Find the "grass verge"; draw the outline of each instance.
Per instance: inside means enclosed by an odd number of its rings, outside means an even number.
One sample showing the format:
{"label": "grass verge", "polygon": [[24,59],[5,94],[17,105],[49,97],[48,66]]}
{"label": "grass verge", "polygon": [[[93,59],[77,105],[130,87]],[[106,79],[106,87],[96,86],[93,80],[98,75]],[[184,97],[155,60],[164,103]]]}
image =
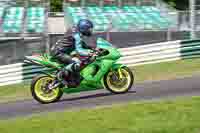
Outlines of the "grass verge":
{"label": "grass verge", "polygon": [[200,116],[199,118],[200,110],[200,97],[194,97],[189,99],[185,98],[184,99],[172,100],[156,102],[150,102],[132,103],[124,105],[115,105],[111,107],[98,108],[89,110],[83,110],[67,112],[58,112],[50,113],[43,115],[42,114],[24,118],[20,118],[3,121],[0,121],[0,131],[3,133],[53,133],[75,133],[79,132],[90,133],[103,133],[101,132],[110,133],[196,133],[200,132]]}
{"label": "grass verge", "polygon": [[[200,72],[200,59],[196,58],[198,59],[192,59],[182,60],[170,62],[156,64],[152,64],[141,66],[134,67],[135,73],[136,83],[145,81],[150,80],[160,80],[171,79],[181,77],[190,76],[192,75]],[[32,98],[30,94],[30,85],[28,84],[20,84],[16,85],[12,85],[8,86],[0,87],[0,103],[4,102],[20,100],[28,99]]]}
{"label": "grass verge", "polygon": [[192,76],[192,75],[200,73],[200,58],[196,58],[191,59],[181,60],[170,62],[161,63],[157,64],[152,64],[140,66],[135,67],[136,77],[136,82],[148,81],[151,80],[151,81],[158,80],[166,80],[171,79],[184,77],[188,76]]}

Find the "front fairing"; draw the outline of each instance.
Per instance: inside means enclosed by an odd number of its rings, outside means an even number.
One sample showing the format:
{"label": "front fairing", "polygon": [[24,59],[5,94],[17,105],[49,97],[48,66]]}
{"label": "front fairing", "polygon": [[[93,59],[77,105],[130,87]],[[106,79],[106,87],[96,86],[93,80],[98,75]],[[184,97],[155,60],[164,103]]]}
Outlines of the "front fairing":
{"label": "front fairing", "polygon": [[112,44],[105,40],[101,38],[98,38],[97,41],[97,47],[102,49],[106,49],[109,53],[108,55],[98,57],[98,59],[103,59],[118,60],[121,56],[121,55],[117,48],[113,47]]}

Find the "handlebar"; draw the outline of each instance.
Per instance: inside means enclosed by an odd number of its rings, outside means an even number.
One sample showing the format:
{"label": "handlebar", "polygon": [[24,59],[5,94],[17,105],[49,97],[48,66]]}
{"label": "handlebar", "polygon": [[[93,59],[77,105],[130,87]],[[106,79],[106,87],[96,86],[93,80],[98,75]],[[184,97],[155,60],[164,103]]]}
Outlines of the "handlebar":
{"label": "handlebar", "polygon": [[100,49],[93,49],[92,53],[91,51],[92,55],[93,56],[97,56],[102,55],[102,53],[106,50]]}
{"label": "handlebar", "polygon": [[104,49],[93,49],[91,53],[85,61],[86,61],[86,64],[89,64],[89,62],[92,62],[96,60],[98,56],[101,56],[106,54],[104,53],[108,51]]}

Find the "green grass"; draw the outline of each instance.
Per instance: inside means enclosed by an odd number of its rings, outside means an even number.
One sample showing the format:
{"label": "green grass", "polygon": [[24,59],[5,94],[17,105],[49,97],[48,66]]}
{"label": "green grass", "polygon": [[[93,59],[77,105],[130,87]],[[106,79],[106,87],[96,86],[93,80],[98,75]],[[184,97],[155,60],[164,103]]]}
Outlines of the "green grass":
{"label": "green grass", "polygon": [[191,76],[195,74],[200,74],[200,59],[198,58],[194,59],[193,57],[193,59],[181,60],[170,62],[156,64],[152,64],[141,66],[139,66],[135,67],[136,77],[136,82],[146,81],[153,80],[164,80],[178,78],[189,76]]}
{"label": "green grass", "polygon": [[24,84],[11,85],[5,86],[0,87],[0,103],[5,102],[9,102],[18,100],[22,100],[29,99],[31,98],[30,89],[30,84],[26,83],[22,83]]}
{"label": "green grass", "polygon": [[[171,79],[181,77],[190,76],[192,75],[200,72],[200,59],[189,59],[185,60],[182,60],[165,63],[153,64],[141,66],[134,67],[135,71],[135,77],[136,83],[145,81],[154,80],[160,80]],[[0,103],[3,102],[13,101],[20,100],[28,99],[32,98],[30,94],[30,85],[28,84],[17,84],[19,85],[15,85],[0,87]]]}
{"label": "green grass", "polygon": [[199,118],[200,111],[200,97],[194,97],[190,99],[185,98],[171,101],[150,102],[146,103],[145,102],[137,103],[132,103],[124,105],[115,105],[111,107],[98,108],[89,110],[88,109],[78,110],[80,111],[57,112],[32,116],[30,117],[13,119],[4,121],[0,121],[0,129],[1,133],[75,133],[79,132],[84,133],[144,133],[200,133],[200,116]]}

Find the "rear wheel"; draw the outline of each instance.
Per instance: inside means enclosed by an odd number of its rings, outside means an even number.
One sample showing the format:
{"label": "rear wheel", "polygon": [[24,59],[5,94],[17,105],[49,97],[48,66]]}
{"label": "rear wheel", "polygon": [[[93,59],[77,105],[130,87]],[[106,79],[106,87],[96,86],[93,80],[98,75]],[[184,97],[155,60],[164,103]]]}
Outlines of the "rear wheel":
{"label": "rear wheel", "polygon": [[58,87],[54,89],[48,91],[46,88],[49,84],[53,82],[54,78],[51,77],[46,75],[40,75],[36,77],[35,77],[32,82],[31,87],[31,92],[34,99],[43,104],[46,104],[58,101],[62,97],[63,93],[61,89]]}
{"label": "rear wheel", "polygon": [[104,77],[104,85],[107,89],[113,93],[120,94],[120,93],[124,93],[128,92],[131,88],[134,82],[134,76],[131,70],[127,67],[121,67],[123,68],[119,68],[119,70],[109,71]]}

